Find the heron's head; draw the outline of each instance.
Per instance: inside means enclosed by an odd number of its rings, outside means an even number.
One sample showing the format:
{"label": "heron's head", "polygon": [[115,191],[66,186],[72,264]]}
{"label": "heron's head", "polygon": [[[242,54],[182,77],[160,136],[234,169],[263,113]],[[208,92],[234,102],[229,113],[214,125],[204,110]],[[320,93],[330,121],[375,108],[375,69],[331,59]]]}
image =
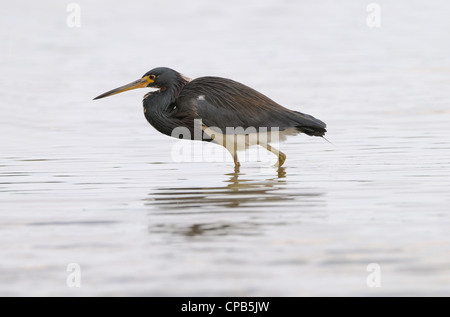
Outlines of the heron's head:
{"label": "heron's head", "polygon": [[185,83],[191,79],[185,77],[179,73],[172,69],[164,67],[159,67],[153,69],[146,73],[139,79],[126,85],[120,87],[107,92],[96,97],[94,100],[117,94],[126,91],[138,88],[143,88],[147,87],[152,88],[158,88],[164,90],[173,86],[177,85],[181,82]]}

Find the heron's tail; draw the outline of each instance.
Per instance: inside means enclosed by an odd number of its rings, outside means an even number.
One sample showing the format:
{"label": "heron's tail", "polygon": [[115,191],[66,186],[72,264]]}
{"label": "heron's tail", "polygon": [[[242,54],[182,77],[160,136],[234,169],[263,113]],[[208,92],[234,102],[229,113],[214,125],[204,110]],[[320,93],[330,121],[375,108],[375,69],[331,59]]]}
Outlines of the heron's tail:
{"label": "heron's tail", "polygon": [[313,116],[305,114],[296,111],[294,112],[298,115],[298,119],[295,126],[298,131],[306,134],[310,136],[314,136],[323,137],[327,131],[326,128],[326,124],[320,120],[313,117]]}

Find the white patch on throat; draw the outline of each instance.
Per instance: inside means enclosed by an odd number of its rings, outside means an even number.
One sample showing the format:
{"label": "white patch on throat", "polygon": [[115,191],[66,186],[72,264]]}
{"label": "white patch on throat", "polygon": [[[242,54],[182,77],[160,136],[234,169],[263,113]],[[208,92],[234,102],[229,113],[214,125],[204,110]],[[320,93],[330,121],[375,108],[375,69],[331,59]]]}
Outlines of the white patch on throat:
{"label": "white patch on throat", "polygon": [[201,95],[197,97],[197,100],[202,101],[206,100],[205,99],[205,95]]}

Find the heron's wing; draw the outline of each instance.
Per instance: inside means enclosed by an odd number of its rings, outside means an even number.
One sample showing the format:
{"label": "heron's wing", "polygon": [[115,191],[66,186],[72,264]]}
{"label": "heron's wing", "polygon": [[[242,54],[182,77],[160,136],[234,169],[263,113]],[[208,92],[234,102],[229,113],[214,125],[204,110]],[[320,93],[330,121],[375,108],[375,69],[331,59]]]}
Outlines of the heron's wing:
{"label": "heron's wing", "polygon": [[321,136],[326,132],[325,127],[325,123],[309,115],[287,109],[281,106],[266,96],[251,88],[237,82],[227,79],[215,77],[201,77],[190,82],[185,86],[180,95],[177,102],[177,106],[183,111],[189,109],[192,114],[197,118],[202,119],[202,123],[209,127],[217,127],[226,134],[227,128],[233,128],[242,127],[244,130],[250,127],[258,129],[265,128],[269,131],[275,129],[282,131],[289,128],[297,128],[298,132],[303,132],[309,135],[316,135]]}

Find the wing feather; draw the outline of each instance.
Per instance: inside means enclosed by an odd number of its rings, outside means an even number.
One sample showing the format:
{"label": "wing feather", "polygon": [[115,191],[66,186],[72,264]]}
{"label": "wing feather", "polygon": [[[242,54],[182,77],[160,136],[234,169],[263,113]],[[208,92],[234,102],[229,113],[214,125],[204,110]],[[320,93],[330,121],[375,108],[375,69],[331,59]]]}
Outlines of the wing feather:
{"label": "wing feather", "polygon": [[275,128],[281,131],[286,129],[295,127],[298,131],[311,135],[322,136],[326,131],[326,124],[323,122],[309,115],[290,110],[278,104],[266,96],[255,90],[242,84],[229,79],[214,77],[202,77],[189,82],[180,93],[177,103],[179,110],[183,111],[183,108],[191,109],[196,118],[202,119],[203,124],[210,127],[217,127],[225,133],[228,126],[233,128],[242,127],[244,130],[250,127],[254,127],[258,129],[266,127],[269,131]]}

